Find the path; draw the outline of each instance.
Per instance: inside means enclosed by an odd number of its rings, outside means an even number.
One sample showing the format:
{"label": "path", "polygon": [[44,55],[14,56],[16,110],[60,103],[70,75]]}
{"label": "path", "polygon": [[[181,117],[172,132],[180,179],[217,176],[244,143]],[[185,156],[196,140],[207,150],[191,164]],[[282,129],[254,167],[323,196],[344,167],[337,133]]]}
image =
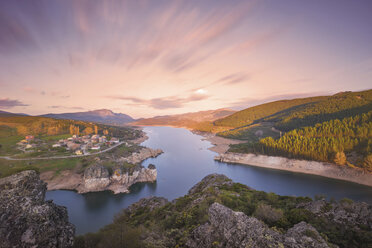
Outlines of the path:
{"label": "path", "polygon": [[59,159],[72,158],[90,156],[100,154],[106,152],[115,148],[126,142],[119,142],[119,143],[104,150],[94,153],[85,154],[79,155],[61,156],[47,157],[26,158],[14,158],[7,156],[0,156],[0,159],[13,160],[21,161],[24,160],[40,160]]}

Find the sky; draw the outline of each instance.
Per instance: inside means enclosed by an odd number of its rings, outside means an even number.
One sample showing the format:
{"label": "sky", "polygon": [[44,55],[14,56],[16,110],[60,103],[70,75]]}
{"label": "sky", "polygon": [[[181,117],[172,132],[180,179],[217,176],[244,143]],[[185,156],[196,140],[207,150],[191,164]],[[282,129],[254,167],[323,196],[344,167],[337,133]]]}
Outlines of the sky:
{"label": "sky", "polygon": [[240,109],[274,100],[332,94],[342,91],[358,91],[372,88],[372,0],[315,0],[309,1],[287,0],[183,0],[168,1],[162,0],[88,0],[84,1],[76,0],[0,0],[0,109],[11,112],[20,112],[35,115],[50,113],[77,112],[104,108],[130,115],[135,118],[222,108]]}

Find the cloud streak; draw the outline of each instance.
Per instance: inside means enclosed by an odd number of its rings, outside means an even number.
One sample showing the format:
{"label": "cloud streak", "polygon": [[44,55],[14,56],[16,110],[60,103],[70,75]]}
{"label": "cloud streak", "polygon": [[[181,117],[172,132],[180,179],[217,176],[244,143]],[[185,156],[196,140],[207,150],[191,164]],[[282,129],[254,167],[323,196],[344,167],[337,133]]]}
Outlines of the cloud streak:
{"label": "cloud streak", "polygon": [[0,99],[0,108],[5,109],[7,109],[20,106],[30,106],[27,104],[25,104],[18,100],[14,100],[7,98],[4,98]]}
{"label": "cloud streak", "polygon": [[133,105],[140,106],[145,106],[150,107],[154,109],[168,109],[181,108],[185,106],[187,104],[192,102],[201,101],[206,99],[210,97],[209,96],[205,94],[191,94],[190,96],[184,97],[173,96],[158,98],[148,99],[144,99],[135,97],[115,96],[108,96],[108,98],[113,99],[121,100],[129,102]]}

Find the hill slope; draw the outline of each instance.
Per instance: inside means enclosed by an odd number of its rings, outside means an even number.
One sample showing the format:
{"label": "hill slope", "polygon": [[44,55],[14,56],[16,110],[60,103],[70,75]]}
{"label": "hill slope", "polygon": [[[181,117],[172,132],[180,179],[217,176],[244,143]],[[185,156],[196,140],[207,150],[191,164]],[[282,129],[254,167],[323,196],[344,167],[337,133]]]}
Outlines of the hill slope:
{"label": "hill slope", "polygon": [[100,110],[96,110],[84,112],[66,113],[58,114],[50,114],[42,115],[42,117],[46,117],[60,119],[64,119],[77,120],[94,122],[113,125],[121,125],[134,121],[134,119],[128,115],[120,113],[115,113],[110,110],[106,109],[98,109]]}
{"label": "hill slope", "polygon": [[372,90],[366,90],[368,91],[354,92],[343,92],[330,96],[326,96],[303,98],[288,100],[277,101],[264,104],[242,110],[224,118],[215,121],[213,125],[220,126],[225,126],[235,128],[241,127],[265,121],[275,123],[275,127],[282,131],[288,131],[293,129],[312,125],[337,118],[343,118],[365,113],[372,109]]}
{"label": "hill slope", "polygon": [[157,125],[165,125],[183,127],[189,127],[191,128],[200,123],[216,120],[232,114],[236,112],[236,111],[228,109],[219,109],[215,110],[212,110],[195,112],[175,115],[158,116],[152,118],[142,119],[132,123],[136,125],[150,125],[148,126]]}

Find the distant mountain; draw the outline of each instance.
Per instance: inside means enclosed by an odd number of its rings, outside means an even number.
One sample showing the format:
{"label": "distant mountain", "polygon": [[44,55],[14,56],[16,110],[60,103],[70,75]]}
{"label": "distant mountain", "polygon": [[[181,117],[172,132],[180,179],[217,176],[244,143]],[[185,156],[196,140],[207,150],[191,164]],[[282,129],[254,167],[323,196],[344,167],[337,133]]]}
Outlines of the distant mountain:
{"label": "distant mountain", "polygon": [[165,125],[183,127],[193,127],[196,123],[209,122],[225,117],[232,114],[236,112],[236,111],[228,109],[216,109],[218,110],[213,110],[194,112],[182,114],[172,115],[158,116],[151,118],[140,119],[130,124],[150,126],[155,126],[159,125],[160,126]]}
{"label": "distant mountain", "polygon": [[46,114],[41,116],[43,117],[47,117],[59,119],[65,119],[85,121],[95,122],[105,124],[116,125],[118,126],[126,124],[130,122],[133,122],[135,120],[130,116],[125,114],[119,113],[115,113],[110,110],[106,109],[98,109],[100,110],[96,110],[84,112],[66,113],[58,114]]}
{"label": "distant mountain", "polygon": [[0,110],[0,116],[4,117],[7,116],[28,116],[27,114],[21,113],[13,113],[5,111]]}

